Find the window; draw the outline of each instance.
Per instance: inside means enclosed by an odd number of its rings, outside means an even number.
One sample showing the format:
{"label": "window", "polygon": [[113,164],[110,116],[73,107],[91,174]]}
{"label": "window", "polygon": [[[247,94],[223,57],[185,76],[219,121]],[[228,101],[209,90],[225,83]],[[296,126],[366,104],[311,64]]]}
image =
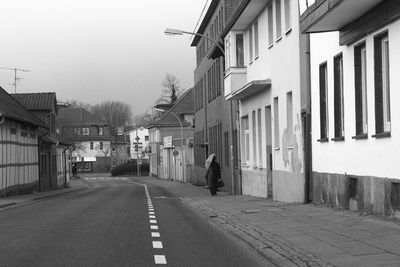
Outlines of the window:
{"label": "window", "polygon": [[274,100],[274,146],[275,148],[279,148],[280,144],[279,133],[279,106],[278,97],[275,97]]}
{"label": "window", "polygon": [[393,210],[400,210],[400,183],[392,182],[391,185],[391,205]]}
{"label": "window", "polygon": [[285,29],[287,33],[291,28],[291,8],[290,1],[292,0],[286,0],[284,1],[285,15]]}
{"label": "window", "polygon": [[116,148],[114,147],[112,147],[112,152],[116,152]]}
{"label": "window", "polygon": [[11,126],[10,129],[10,134],[16,135],[17,133],[17,128],[15,126]]}
{"label": "window", "polygon": [[389,45],[388,34],[384,33],[374,39],[375,75],[375,116],[376,134],[372,137],[380,137],[379,133],[380,134],[385,133],[389,133],[391,130],[390,105],[390,88],[389,61]]}
{"label": "window", "polygon": [[273,38],[273,8],[271,3],[268,7],[268,40],[269,46],[272,46],[274,41]]}
{"label": "window", "polygon": [[356,134],[355,139],[362,138],[366,138],[368,129],[367,118],[367,88],[366,65],[366,49],[365,43],[355,47],[354,53],[355,75],[355,102],[356,124]]}
{"label": "window", "polygon": [[328,135],[328,95],[327,74],[327,63],[324,63],[319,66],[319,82],[320,104],[320,139],[317,141],[327,141]]}
{"label": "window", "polygon": [[253,159],[252,161],[254,166],[256,166],[257,162],[257,136],[256,119],[256,111],[252,111],[252,143],[253,155]]}
{"label": "window", "polygon": [[27,125],[23,124],[21,124],[21,134],[20,132],[21,137],[27,137],[28,135],[28,129]]}
{"label": "window", "polygon": [[226,53],[225,57],[226,61],[225,64],[225,68],[228,69],[231,67],[230,58],[231,54],[230,56],[231,42],[231,37],[228,35],[225,41],[225,53]]}
{"label": "window", "polygon": [[99,127],[98,132],[98,133],[100,136],[103,135],[103,127]]}
{"label": "window", "polygon": [[114,159],[112,165],[114,168],[116,165],[116,161]]}
{"label": "window", "polygon": [[243,34],[236,34],[236,66],[239,67],[244,67],[244,57],[243,40]]}
{"label": "window", "polygon": [[281,0],[276,0],[276,7],[275,12],[276,10],[276,37],[278,40],[281,36]]}
{"label": "window", "polygon": [[250,25],[249,32],[249,62],[251,63],[253,60],[253,31],[251,26]]}
{"label": "window", "polygon": [[92,142],[90,142],[90,150],[93,150],[94,148],[94,143]]}
{"label": "window", "polygon": [[255,54],[255,58],[258,58],[259,54],[259,43],[258,28],[258,24],[257,20],[254,24],[254,46]]}
{"label": "window", "polygon": [[149,136],[145,136],[145,141],[149,141]]}
{"label": "window", "polygon": [[103,150],[103,142],[100,142],[99,148],[101,149],[99,150]]}
{"label": "window", "polygon": [[257,127],[258,149],[258,166],[262,166],[262,155],[263,151],[262,140],[261,117],[261,109],[258,109],[257,112]]}
{"label": "window", "polygon": [[243,135],[242,135],[244,140],[242,141],[244,154],[244,160],[248,162],[250,158],[250,154],[249,145],[250,147],[249,125],[248,116],[244,116],[246,117],[242,117],[242,127]]}
{"label": "window", "polygon": [[294,142],[293,137],[294,136],[293,129],[293,109],[292,92],[288,92],[286,97],[287,105],[287,145],[289,146],[293,146]]}
{"label": "window", "polygon": [[332,140],[338,141],[343,140],[344,134],[344,108],[343,85],[343,60],[342,53],[334,58],[334,125],[335,129],[334,134],[335,138]]}

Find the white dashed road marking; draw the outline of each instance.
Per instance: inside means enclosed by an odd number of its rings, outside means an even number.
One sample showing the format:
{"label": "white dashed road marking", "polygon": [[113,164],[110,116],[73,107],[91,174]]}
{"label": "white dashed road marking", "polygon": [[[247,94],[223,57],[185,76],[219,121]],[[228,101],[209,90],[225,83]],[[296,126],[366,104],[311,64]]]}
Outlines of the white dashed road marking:
{"label": "white dashed road marking", "polygon": [[[158,227],[154,209],[151,198],[146,185],[126,180],[127,182],[144,186],[147,199],[148,206],[149,212],[150,229],[153,230],[158,230]],[[154,255],[154,260],[155,264],[167,264],[166,258],[165,255]],[[163,249],[163,245],[161,240],[155,240],[157,241],[152,241],[153,248],[156,249]],[[151,232],[151,237],[154,238],[160,238],[160,233],[158,232]]]}

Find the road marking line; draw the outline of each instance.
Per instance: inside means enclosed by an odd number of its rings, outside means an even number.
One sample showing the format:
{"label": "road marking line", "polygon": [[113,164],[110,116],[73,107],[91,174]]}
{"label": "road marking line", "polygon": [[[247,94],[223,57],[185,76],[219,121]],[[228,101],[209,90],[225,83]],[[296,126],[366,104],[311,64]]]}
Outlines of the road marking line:
{"label": "road marking line", "polygon": [[154,237],[160,237],[160,233],[158,232],[151,232],[151,236]]}
{"label": "road marking line", "polygon": [[153,230],[158,230],[159,229],[157,225],[150,225],[150,228]]}
{"label": "road marking line", "polygon": [[154,215],[155,214],[154,211],[150,211],[149,214]]}
{"label": "road marking line", "polygon": [[155,219],[156,218],[155,215],[149,215],[150,220],[151,219]]}
{"label": "road marking line", "polygon": [[155,220],[150,220],[150,223],[153,224],[157,224],[157,221]]}
{"label": "road marking line", "polygon": [[163,255],[154,255],[155,264],[167,264],[166,257]]}
{"label": "road marking line", "polygon": [[163,247],[162,242],[160,241],[153,241],[152,244],[153,244],[153,248],[162,249]]}

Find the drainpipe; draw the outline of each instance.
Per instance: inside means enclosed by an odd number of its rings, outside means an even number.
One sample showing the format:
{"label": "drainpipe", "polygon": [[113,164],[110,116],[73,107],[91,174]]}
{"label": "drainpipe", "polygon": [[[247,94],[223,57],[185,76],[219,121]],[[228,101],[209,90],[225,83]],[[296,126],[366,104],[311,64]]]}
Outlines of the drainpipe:
{"label": "drainpipe", "polygon": [[311,178],[312,174],[312,154],[311,131],[311,75],[310,70],[311,66],[310,57],[310,35],[305,33],[304,39],[305,73],[305,88],[304,86],[306,97],[306,108],[302,110],[302,116],[304,120],[305,126],[304,128],[305,150],[304,160],[305,164],[304,175],[305,179],[304,190],[304,202],[308,203],[312,200],[312,196],[310,199],[310,188],[312,184]]}
{"label": "drainpipe", "polygon": [[[237,176],[238,184],[237,194],[242,194],[242,185],[241,158],[241,154],[240,135],[241,130],[240,125],[240,123],[238,119],[236,119],[237,131],[238,134],[237,139],[236,146],[237,144],[237,164],[238,172]],[[240,118],[239,108],[237,108],[236,114],[237,114],[236,118]],[[237,99],[236,103],[236,107],[240,106],[239,105],[239,101]]]}

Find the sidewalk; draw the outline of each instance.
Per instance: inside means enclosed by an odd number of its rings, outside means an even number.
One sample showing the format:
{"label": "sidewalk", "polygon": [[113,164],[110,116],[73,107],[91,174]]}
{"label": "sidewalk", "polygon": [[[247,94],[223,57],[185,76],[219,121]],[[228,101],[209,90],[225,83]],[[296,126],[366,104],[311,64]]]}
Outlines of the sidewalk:
{"label": "sidewalk", "polygon": [[309,204],[297,204],[277,202],[260,198],[232,195],[221,191],[217,197],[211,197],[208,190],[188,184],[142,177],[134,179],[142,182],[149,183],[162,187],[176,195],[185,203],[208,217],[210,221],[228,231],[245,242],[256,252],[262,255],[276,266],[400,266],[400,224],[396,222],[382,219],[371,215],[361,215],[357,213]]}
{"label": "sidewalk", "polygon": [[86,182],[82,179],[70,180],[70,186],[66,188],[62,188],[43,192],[38,192],[13,196],[11,196],[0,198],[0,210],[5,209],[10,206],[14,206],[41,199],[46,198],[57,196],[59,195],[77,191],[86,189],[88,186]]}

